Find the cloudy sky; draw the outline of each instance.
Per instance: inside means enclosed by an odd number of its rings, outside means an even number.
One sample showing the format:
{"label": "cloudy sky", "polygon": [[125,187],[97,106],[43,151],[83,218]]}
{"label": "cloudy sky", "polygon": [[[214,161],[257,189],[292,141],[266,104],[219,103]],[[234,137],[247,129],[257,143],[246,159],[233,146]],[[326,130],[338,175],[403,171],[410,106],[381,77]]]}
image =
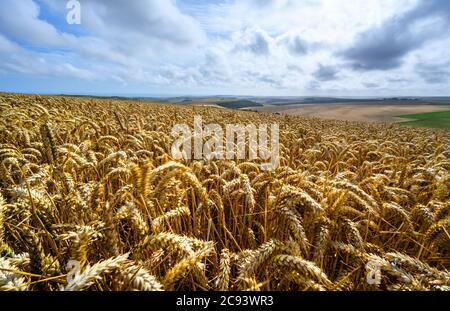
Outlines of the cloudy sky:
{"label": "cloudy sky", "polygon": [[169,95],[284,95],[389,96],[450,95],[450,1],[444,0],[167,0],[81,0],[81,25],[71,25],[66,22],[68,0],[0,0],[0,91],[55,93]]}

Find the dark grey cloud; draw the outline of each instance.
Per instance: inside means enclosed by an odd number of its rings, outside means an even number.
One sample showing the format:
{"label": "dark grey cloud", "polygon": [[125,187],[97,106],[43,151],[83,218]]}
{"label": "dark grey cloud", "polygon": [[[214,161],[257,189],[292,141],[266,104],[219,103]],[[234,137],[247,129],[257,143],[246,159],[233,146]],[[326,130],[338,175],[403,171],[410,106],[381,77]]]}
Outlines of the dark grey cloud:
{"label": "dark grey cloud", "polygon": [[317,81],[313,80],[309,82],[306,88],[310,90],[319,90],[321,88],[321,84]]}
{"label": "dark grey cloud", "polygon": [[279,81],[268,75],[263,75],[258,77],[258,80],[275,86],[279,86],[281,85]]}
{"label": "dark grey cloud", "polygon": [[[383,25],[369,29],[359,34],[351,47],[339,53],[340,56],[349,61],[352,68],[356,70],[368,71],[373,70],[387,70],[397,68],[401,66],[404,58],[410,52],[420,48],[428,41],[439,38],[446,38],[449,32],[450,20],[450,1],[446,0],[422,0],[413,8],[400,16],[396,16],[386,21]],[[427,23],[418,24],[426,21]]]}
{"label": "dark grey cloud", "polygon": [[288,49],[292,54],[297,55],[303,55],[307,54],[309,50],[308,43],[299,36],[294,36],[296,37],[290,38],[286,41]]}
{"label": "dark grey cloud", "polygon": [[397,77],[393,77],[395,78],[388,78],[388,82],[395,83],[409,83],[410,81],[409,79]]}
{"label": "dark grey cloud", "polygon": [[428,83],[433,84],[447,83],[450,79],[450,62],[441,64],[420,64],[416,67],[416,71],[421,78]]}
{"label": "dark grey cloud", "polygon": [[286,66],[286,70],[293,71],[293,72],[297,72],[301,73],[305,71],[299,66],[295,64],[287,64]]}
{"label": "dark grey cloud", "polygon": [[250,52],[257,55],[270,55],[270,45],[269,41],[270,39],[269,35],[262,30],[257,28],[246,28],[240,35],[239,41],[238,41],[233,50],[238,52],[243,51]]}
{"label": "dark grey cloud", "polygon": [[378,88],[379,86],[379,84],[370,82],[366,82],[362,84],[367,88]]}
{"label": "dark grey cloud", "polygon": [[217,82],[223,83],[232,81],[229,75],[229,70],[227,66],[225,61],[218,55],[214,53],[206,53],[204,62],[199,66],[198,72],[201,76],[200,80],[206,83]]}
{"label": "dark grey cloud", "polygon": [[240,77],[242,81],[258,81],[271,86],[274,87],[280,88],[284,88],[283,81],[282,77],[279,76],[266,73],[253,70],[244,70],[240,76]]}
{"label": "dark grey cloud", "polygon": [[276,38],[277,45],[285,47],[291,55],[296,56],[303,56],[308,54],[312,54],[320,50],[324,49],[329,48],[325,43],[321,42],[317,42],[305,40],[302,35],[296,33],[287,33]]}
{"label": "dark grey cloud", "polygon": [[260,55],[268,55],[269,53],[269,44],[265,37],[264,37],[262,33],[255,33],[255,35],[252,41],[248,46],[248,49],[254,53]]}
{"label": "dark grey cloud", "polygon": [[408,53],[422,44],[423,39],[416,36],[407,30],[401,36],[397,30],[402,27],[398,21],[394,20],[384,27],[371,30],[359,36],[354,46],[344,52],[343,55],[346,59],[351,61],[352,68],[358,70],[386,70],[396,68],[401,66],[403,57]]}
{"label": "dark grey cloud", "polygon": [[338,79],[337,75],[338,71],[333,67],[331,66],[327,66],[320,64],[319,63],[319,67],[313,74],[313,75],[317,80],[322,81],[329,81]]}

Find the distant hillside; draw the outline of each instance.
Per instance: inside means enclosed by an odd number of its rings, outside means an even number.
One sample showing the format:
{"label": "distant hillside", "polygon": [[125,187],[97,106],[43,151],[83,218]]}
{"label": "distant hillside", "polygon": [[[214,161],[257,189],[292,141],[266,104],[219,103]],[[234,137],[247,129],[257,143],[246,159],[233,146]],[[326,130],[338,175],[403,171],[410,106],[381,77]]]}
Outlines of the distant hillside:
{"label": "distant hillside", "polygon": [[236,100],[234,101],[227,101],[225,102],[221,101],[214,103],[217,105],[225,108],[234,109],[239,109],[251,107],[262,107],[263,105],[259,103],[254,102],[249,100]]}

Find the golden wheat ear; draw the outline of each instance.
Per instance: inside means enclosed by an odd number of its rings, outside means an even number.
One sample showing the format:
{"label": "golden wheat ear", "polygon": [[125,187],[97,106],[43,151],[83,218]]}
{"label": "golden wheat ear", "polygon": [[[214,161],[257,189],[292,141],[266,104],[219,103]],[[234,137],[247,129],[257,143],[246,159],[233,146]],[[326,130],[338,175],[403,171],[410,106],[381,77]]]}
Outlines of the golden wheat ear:
{"label": "golden wheat ear", "polygon": [[[148,291],[173,290],[450,290],[449,262],[450,254],[450,173],[450,136],[448,130],[415,128],[392,124],[369,124],[295,116],[279,116],[275,114],[134,101],[33,95],[0,94],[0,290],[133,290]],[[256,159],[189,159],[173,160],[170,154],[176,137],[171,135],[172,127],[178,123],[192,124],[196,115],[201,115],[205,124],[214,122],[225,129],[228,124],[279,125],[280,164],[275,169],[263,171],[263,152],[268,146],[255,148],[245,134],[246,156],[257,151]],[[379,284],[368,284],[367,276],[380,273]],[[200,137],[191,133],[186,144]],[[229,148],[238,148],[239,140],[229,144]],[[201,136],[203,147],[208,138]],[[226,151],[226,145],[216,151]]]}

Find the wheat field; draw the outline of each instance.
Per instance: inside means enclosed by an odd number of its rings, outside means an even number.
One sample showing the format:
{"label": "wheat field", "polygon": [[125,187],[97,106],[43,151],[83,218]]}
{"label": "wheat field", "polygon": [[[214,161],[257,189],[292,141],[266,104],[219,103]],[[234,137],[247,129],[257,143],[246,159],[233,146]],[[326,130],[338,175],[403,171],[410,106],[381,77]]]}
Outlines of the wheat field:
{"label": "wheat field", "polygon": [[[445,130],[421,129],[387,124],[370,124],[227,110],[210,107],[179,106],[128,101],[8,94],[0,94],[0,290],[91,290],[102,291],[217,290],[288,291],[321,290],[332,291],[386,290],[450,290],[450,132]],[[171,126],[181,123],[192,124],[195,115],[201,115],[205,123],[280,124],[280,165],[275,171],[261,171],[257,161],[206,160],[178,161],[171,157]],[[378,264],[381,281],[375,284],[366,281],[374,263]]]}

